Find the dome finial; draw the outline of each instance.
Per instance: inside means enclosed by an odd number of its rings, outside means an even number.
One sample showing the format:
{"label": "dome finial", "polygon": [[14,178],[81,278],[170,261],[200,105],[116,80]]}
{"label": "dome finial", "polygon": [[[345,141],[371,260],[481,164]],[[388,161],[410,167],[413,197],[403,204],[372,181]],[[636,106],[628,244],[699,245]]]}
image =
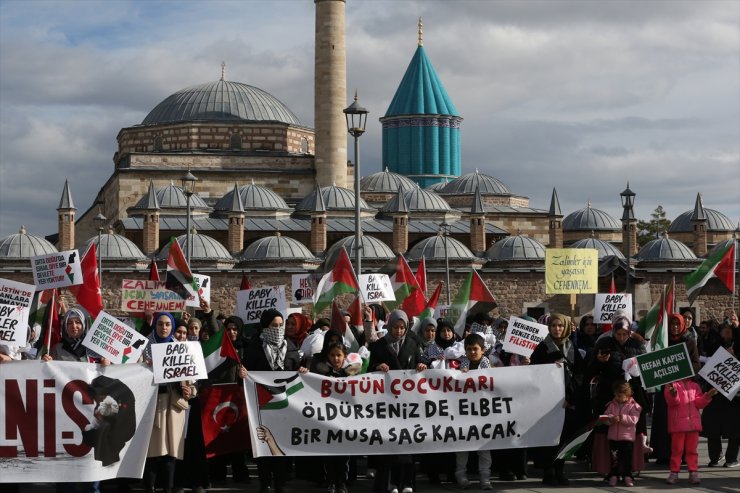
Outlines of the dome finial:
{"label": "dome finial", "polygon": [[418,24],[418,46],[423,46],[423,26],[422,17],[419,17]]}
{"label": "dome finial", "polygon": [[590,199],[588,199],[587,204],[587,208],[589,208],[589,210],[592,206]]}
{"label": "dome finial", "polygon": [[27,234],[26,229],[24,225],[21,225],[19,232],[19,234],[23,235]]}
{"label": "dome finial", "polygon": [[222,61],[221,66],[221,75],[220,80],[223,81],[225,80],[225,68],[226,66],[225,61]]}

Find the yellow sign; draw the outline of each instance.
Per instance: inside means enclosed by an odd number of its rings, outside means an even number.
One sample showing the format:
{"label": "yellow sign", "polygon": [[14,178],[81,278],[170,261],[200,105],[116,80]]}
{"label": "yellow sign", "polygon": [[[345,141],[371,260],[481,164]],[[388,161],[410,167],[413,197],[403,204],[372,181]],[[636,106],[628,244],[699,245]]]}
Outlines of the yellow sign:
{"label": "yellow sign", "polygon": [[546,294],[581,294],[598,292],[598,251],[594,249],[548,249],[546,251],[545,267],[546,287]]}

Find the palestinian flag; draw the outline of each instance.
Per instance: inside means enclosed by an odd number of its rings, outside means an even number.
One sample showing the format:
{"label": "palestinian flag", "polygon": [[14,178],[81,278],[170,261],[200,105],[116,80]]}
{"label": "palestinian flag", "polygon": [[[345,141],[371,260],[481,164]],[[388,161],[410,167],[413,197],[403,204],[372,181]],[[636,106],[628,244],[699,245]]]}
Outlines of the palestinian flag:
{"label": "palestinian flag", "polygon": [[83,281],[81,284],[70,286],[69,289],[75,296],[79,305],[83,307],[89,314],[93,320],[97,317],[99,313],[103,308],[102,296],[100,286],[100,280],[96,252],[96,246],[93,241],[81,261],[81,266]]}
{"label": "palestinian flag", "polygon": [[167,262],[166,288],[175,292],[185,299],[189,296],[189,290],[184,286],[191,286],[193,292],[197,292],[198,288],[196,284],[189,266],[177,240],[173,237],[171,238],[169,252]]}
{"label": "palestinian flag", "polygon": [[297,373],[286,379],[278,379],[274,380],[275,386],[269,386],[255,382],[255,386],[257,394],[258,406],[260,410],[274,410],[287,408],[289,396],[297,392],[303,388],[302,381],[294,382],[301,375]]}
{"label": "palestinian flag", "polygon": [[314,313],[319,314],[329,307],[335,298],[340,295],[350,293],[357,293],[359,290],[359,285],[349,258],[345,249],[340,247],[339,254],[332,270],[323,276],[319,282],[314,297]]}
{"label": "palestinian flag", "polygon": [[419,319],[429,318],[433,318],[438,302],[440,296],[443,283],[438,283],[436,288],[430,299],[427,302],[424,309],[419,315]]}
{"label": "palestinian flag", "polygon": [[238,363],[241,362],[234,347],[225,330],[221,329],[214,334],[206,341],[201,342],[201,345],[205,361],[205,365],[208,373],[212,371],[229,360],[234,360]]}
{"label": "palestinian flag", "polygon": [[151,281],[160,281],[160,278],[156,262],[155,258],[154,260],[153,258],[150,264],[149,279]]}
{"label": "palestinian flag", "polygon": [[674,282],[664,288],[663,292],[658,300],[651,308],[643,319],[639,323],[640,330],[649,342],[646,348],[650,351],[667,348],[668,344],[668,317],[673,313],[674,299]]}
{"label": "palestinian flag", "polygon": [[395,302],[385,302],[389,310],[402,309],[407,315],[410,318],[418,316],[424,308],[426,301],[418,283],[406,260],[403,255],[399,255],[397,260],[396,271],[390,278],[394,290]]}
{"label": "palestinian flag", "polygon": [[421,290],[423,295],[426,295],[427,289],[427,280],[425,264],[425,257],[423,256],[421,261],[417,269],[415,277],[418,285]]}
{"label": "palestinian flag", "polygon": [[50,352],[51,348],[62,340],[61,328],[59,316],[57,290],[51,289],[36,293],[33,301],[32,306],[36,307],[35,314],[33,312],[29,318],[29,324],[39,324],[42,328],[42,332],[38,340],[37,346],[39,350],[37,354],[38,358]]}
{"label": "palestinian flag", "polygon": [[736,259],[735,253],[736,241],[732,240],[726,246],[718,248],[693,272],[684,278],[688,299],[691,305],[701,293],[704,287],[708,285],[712,279],[717,279],[712,283],[723,286],[729,293],[734,294],[735,290],[735,273],[736,267],[735,263]]}
{"label": "palestinian flag", "polygon": [[350,316],[350,320],[348,330],[345,331],[344,335],[345,341],[349,347],[349,352],[357,352],[359,349],[359,343],[357,340],[357,336],[364,331],[363,317],[361,300],[359,296],[356,296],[348,309]]}
{"label": "palestinian flag", "polygon": [[454,328],[456,333],[461,337],[464,331],[466,319],[476,314],[488,312],[497,306],[496,301],[476,270],[471,270],[470,274],[460,287],[448,312],[448,317],[450,321],[454,321]]}
{"label": "palestinian flag", "polygon": [[593,427],[590,427],[586,430],[576,434],[573,438],[564,444],[560,449],[555,459],[567,459],[573,456],[580,448],[586,441],[593,430]]}

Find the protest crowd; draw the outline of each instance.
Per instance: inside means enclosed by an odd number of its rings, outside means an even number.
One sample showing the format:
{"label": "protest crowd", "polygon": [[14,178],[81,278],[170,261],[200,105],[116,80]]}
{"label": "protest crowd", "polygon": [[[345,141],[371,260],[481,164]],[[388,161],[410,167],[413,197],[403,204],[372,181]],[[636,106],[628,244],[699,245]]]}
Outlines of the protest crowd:
{"label": "protest crowd", "polygon": [[[142,477],[145,493],[204,492],[227,481],[256,484],[247,490],[284,492],[292,477],[308,480],[332,493],[347,493],[359,472],[374,479],[374,490],[383,493],[411,493],[417,490],[417,476],[424,473],[432,483],[453,483],[460,489],[492,490],[493,480],[509,482],[541,475],[543,484],[564,487],[570,485],[565,462],[571,456],[584,461],[609,485],[633,486],[649,459],[671,467],[666,483],[700,484],[700,468],[737,467],[740,442],[740,397],[727,398],[698,373],[720,349],[737,358],[740,350],[740,328],[736,312],[728,308],[725,320],[703,320],[696,324],[692,312],[668,313],[665,347],[682,346],[693,374],[653,388],[645,387],[635,359],[649,352],[659,332],[647,333],[627,313],[617,309],[608,326],[594,323],[593,316],[574,317],[550,312],[536,320],[526,315],[494,318],[489,310],[470,311],[461,318],[435,317],[426,309],[409,316],[402,303],[361,303],[359,296],[346,311],[331,299],[331,318],[313,318],[302,312],[285,313],[272,307],[260,311],[259,323],[248,324],[235,314],[217,313],[203,297],[197,309],[178,313],[144,311],[136,330],[147,341],[137,363],[150,368],[161,348],[179,341],[199,344],[207,361],[213,354],[225,356],[208,366],[207,378],[175,380],[157,384],[152,426]],[[286,455],[270,430],[261,425],[252,431],[258,441],[266,444],[272,456],[253,457],[247,430],[236,443],[221,443],[206,432],[202,418],[205,405],[215,414],[227,402],[211,398],[219,388],[244,382],[252,372],[294,372],[298,375],[314,374],[338,380],[397,371],[426,374],[439,370],[492,377],[489,390],[495,388],[498,370],[509,368],[519,371],[538,365],[552,365],[562,377],[562,425],[557,442],[547,446],[489,449],[477,447],[451,451],[439,444],[433,453],[417,454],[411,444],[402,453],[363,455],[330,454],[301,456]],[[39,366],[71,361],[108,367],[117,364],[83,344],[94,318],[83,306],[69,307],[58,301],[48,319],[59,318],[59,340],[51,344],[43,326],[29,326],[26,346],[0,344],[0,368],[33,359]],[[111,392],[110,387],[96,399],[94,415],[84,434],[104,434],[110,417],[117,414],[120,423],[134,399],[130,392]],[[59,492],[99,493],[100,481],[57,483]],[[543,326],[542,339],[520,345],[527,350],[513,352],[508,343],[522,337],[528,327]],[[95,450],[96,460],[112,464],[132,431],[117,448]],[[710,464],[698,464],[697,445],[700,434],[708,439]],[[119,477],[105,481],[121,492],[132,487],[136,479]],[[168,351],[166,359],[189,358]],[[13,491],[18,485],[5,483],[1,490]],[[106,440],[115,441],[117,436],[109,431]],[[256,475],[250,472],[250,463],[256,464]],[[485,378],[477,377],[484,388]]]}

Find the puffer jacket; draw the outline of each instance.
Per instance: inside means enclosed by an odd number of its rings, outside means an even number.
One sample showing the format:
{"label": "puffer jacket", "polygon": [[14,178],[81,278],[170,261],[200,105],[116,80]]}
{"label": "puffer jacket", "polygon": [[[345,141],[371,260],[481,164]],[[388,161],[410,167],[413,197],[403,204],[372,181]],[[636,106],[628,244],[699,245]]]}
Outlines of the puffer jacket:
{"label": "puffer jacket", "polygon": [[686,379],[678,381],[672,383],[676,391],[675,395],[670,392],[670,385],[664,386],[664,395],[667,406],[668,418],[668,433],[698,431],[702,430],[700,410],[707,406],[711,401],[712,397],[702,392],[700,386],[693,380]]}
{"label": "puffer jacket", "polygon": [[608,439],[616,441],[634,441],[636,436],[636,425],[639,419],[642,408],[632,397],[622,405],[615,400],[610,401],[606,408],[605,413],[607,415],[620,416],[620,421],[609,426],[608,433]]}

